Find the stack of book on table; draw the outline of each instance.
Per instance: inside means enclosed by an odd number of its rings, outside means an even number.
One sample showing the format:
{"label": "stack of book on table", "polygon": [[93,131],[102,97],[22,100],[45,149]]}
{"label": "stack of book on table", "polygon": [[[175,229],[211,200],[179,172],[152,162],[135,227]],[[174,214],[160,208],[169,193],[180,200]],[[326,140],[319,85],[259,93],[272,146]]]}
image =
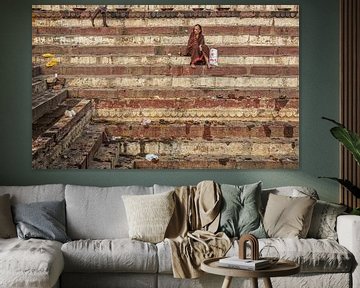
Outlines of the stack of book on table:
{"label": "stack of book on table", "polygon": [[250,259],[241,259],[237,256],[227,258],[223,258],[219,260],[219,266],[233,268],[241,269],[254,270],[264,269],[269,267],[271,266],[271,262],[269,260],[265,259],[254,260]]}

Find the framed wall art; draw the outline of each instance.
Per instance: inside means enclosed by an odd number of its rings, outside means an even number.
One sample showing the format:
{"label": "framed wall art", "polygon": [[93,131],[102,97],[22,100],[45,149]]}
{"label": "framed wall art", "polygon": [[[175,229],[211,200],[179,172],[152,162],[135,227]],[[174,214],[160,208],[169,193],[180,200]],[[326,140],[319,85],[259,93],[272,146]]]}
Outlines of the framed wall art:
{"label": "framed wall art", "polygon": [[267,169],[271,168],[292,169],[299,167],[299,5],[63,5],[32,5],[32,169]]}

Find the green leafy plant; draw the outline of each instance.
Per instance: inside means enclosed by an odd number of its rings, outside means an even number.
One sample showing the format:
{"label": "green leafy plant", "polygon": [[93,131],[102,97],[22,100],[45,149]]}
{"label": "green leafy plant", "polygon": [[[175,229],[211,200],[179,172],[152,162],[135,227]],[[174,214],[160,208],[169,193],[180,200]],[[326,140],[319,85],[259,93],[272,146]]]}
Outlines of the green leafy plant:
{"label": "green leafy plant", "polygon": [[[330,118],[322,117],[324,119],[336,124],[336,126],[330,129],[331,134],[340,142],[349,150],[354,157],[355,161],[360,165],[360,136],[354,132],[349,130],[342,124]],[[346,179],[342,179],[334,177],[318,177],[321,178],[326,178],[337,181],[339,183],[351,192],[356,198],[360,198],[360,188],[355,185],[350,181]]]}

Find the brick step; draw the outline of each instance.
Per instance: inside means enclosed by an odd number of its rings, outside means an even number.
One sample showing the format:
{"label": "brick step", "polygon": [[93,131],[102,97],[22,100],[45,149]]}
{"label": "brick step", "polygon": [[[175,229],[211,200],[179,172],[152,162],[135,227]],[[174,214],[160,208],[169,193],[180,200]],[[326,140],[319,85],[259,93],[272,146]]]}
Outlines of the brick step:
{"label": "brick step", "polygon": [[46,90],[48,89],[46,81],[43,76],[40,75],[32,78],[32,92],[33,96],[35,94],[37,95],[45,93]]}
{"label": "brick step", "polygon": [[[56,54],[59,58],[62,55],[72,55],[72,57],[79,55],[101,55],[128,56],[135,55],[133,56],[144,55],[178,55],[179,51],[183,51],[186,47],[184,44],[180,45],[163,46],[155,45],[127,46],[121,46],[117,47],[104,45],[100,46],[77,46],[65,45],[61,46],[57,45],[47,45],[41,44],[33,46],[32,51],[34,56],[39,56],[45,53],[51,53]],[[218,49],[219,56],[229,56],[233,55],[246,56],[299,56],[299,48],[296,46],[285,46],[281,47],[273,46],[251,46],[253,47],[245,46],[222,46],[218,45],[214,48]]]}
{"label": "brick step", "polygon": [[248,88],[248,87],[239,89],[237,88],[201,88],[203,89],[187,88],[186,90],[179,88],[174,88],[170,87],[166,88],[152,89],[148,87],[138,88],[134,87],[112,88],[98,88],[96,87],[92,88],[68,87],[68,93],[69,97],[77,97],[91,99],[102,99],[106,100],[117,99],[137,98],[156,99],[181,98],[204,98],[204,97],[224,99],[257,99],[261,98],[268,99],[279,99],[279,101],[289,99],[298,99],[299,92],[297,88],[268,88],[264,89],[258,88]]}
{"label": "brick step", "polygon": [[100,147],[96,153],[95,154],[93,158],[89,163],[88,169],[115,169],[118,164],[119,154],[120,148],[119,143],[102,143]]}
{"label": "brick step", "polygon": [[176,139],[180,138],[185,139],[211,139],[215,138],[220,139],[230,136],[234,138],[264,138],[268,137],[283,138],[295,138],[299,136],[298,122],[269,122],[265,123],[259,122],[245,122],[238,120],[228,121],[224,122],[220,121],[185,121],[183,122],[179,120],[170,122],[159,120],[161,121],[124,122],[116,124],[110,123],[106,123],[106,131],[110,139],[117,139],[121,138],[126,139],[132,138],[137,139],[149,138],[153,139],[168,138]]}
{"label": "brick step", "polygon": [[220,119],[224,121],[239,119],[246,121],[272,121],[276,119],[280,121],[295,121],[299,116],[299,112],[297,108],[284,108],[280,110],[276,110],[272,108],[263,109],[249,108],[236,108],[212,107],[185,109],[179,109],[171,107],[161,108],[141,108],[135,109],[113,108],[107,108],[97,107],[96,112],[95,119],[100,119],[105,121],[118,122],[124,121],[124,119],[131,121],[141,121],[144,119],[148,119],[155,121],[162,119],[168,121],[172,121],[179,119],[186,121],[195,119],[208,121]]}
{"label": "brick step", "polygon": [[185,157],[177,157],[176,155],[166,156],[161,156],[157,162],[148,161],[144,157],[126,156],[120,155],[119,158],[118,165],[114,168],[121,169],[298,169],[298,161],[291,156],[284,156],[280,158],[249,157],[245,156],[231,157],[227,155],[213,156],[205,156],[207,157],[193,155]]}
{"label": "brick step", "polygon": [[[61,45],[100,46],[122,46],[157,45],[161,46],[176,45],[181,45],[186,46],[188,41],[188,36],[181,36],[143,35],[130,35],[108,36],[100,35],[96,36],[78,35],[43,35],[41,36],[33,36],[32,41],[32,45]],[[264,36],[248,35],[234,36],[230,35],[220,36],[210,36],[206,36],[206,44],[212,47],[221,46],[241,45],[256,46],[299,46],[299,37],[283,35],[284,36],[268,35]]]}
{"label": "brick step", "polygon": [[68,99],[64,99],[54,107],[46,107],[50,109],[48,110],[36,120],[33,120],[32,129],[32,138],[35,139],[42,135],[44,133],[49,129],[63,117],[64,117],[66,109],[67,110],[71,110],[75,106],[82,100],[78,98],[74,99],[75,98],[66,98]]}
{"label": "brick step", "polygon": [[68,96],[67,91],[66,89],[62,89],[58,91],[55,90],[51,91],[48,90],[41,94],[33,95],[32,104],[32,120],[33,124],[35,122],[44,115],[56,109],[62,101],[64,101]]}
{"label": "brick step", "polygon": [[[173,8],[173,11],[179,11],[190,10],[201,7],[205,10],[222,10],[220,8],[224,8],[230,11],[276,11],[280,8],[286,8],[296,12],[299,8],[295,5],[177,5],[170,5],[162,4],[160,5],[107,5],[108,11],[117,11],[120,9],[128,8],[125,10],[136,11],[162,11],[162,8]],[[48,11],[73,11],[74,8],[84,8],[89,11],[94,11],[99,5],[32,5],[34,11],[32,12],[37,12],[37,10]]]}
{"label": "brick step", "polygon": [[76,140],[53,161],[50,164],[48,168],[53,169],[88,169],[89,165],[93,158],[95,154],[99,149],[103,141],[104,133],[104,128],[100,125],[89,125],[84,128],[82,132]]}
{"label": "brick step", "polygon": [[[217,18],[244,18],[256,20],[260,18],[266,19],[279,18],[285,18],[291,20],[298,17],[297,9],[294,11],[289,11],[285,12],[276,10],[270,10],[271,6],[265,9],[261,9],[257,11],[239,11],[235,10],[223,11],[219,11],[216,9],[208,9],[201,11],[195,11],[191,9],[168,11],[162,11],[147,9],[149,11],[136,11],[131,8],[126,11],[112,10],[108,10],[106,14],[108,19],[120,20],[121,21],[132,19],[153,20],[163,20],[162,25],[165,22],[179,19],[204,18],[208,19]],[[67,19],[79,19],[90,18],[96,8],[94,9],[87,9],[84,11],[59,10],[61,11],[41,10],[33,10],[32,13],[33,19],[60,19],[58,18]],[[75,8],[69,7],[70,10]]]}
{"label": "brick step", "polygon": [[[33,168],[47,168],[50,162],[60,154],[65,149],[66,149],[81,132],[84,126],[88,124],[93,114],[93,105],[91,100],[84,99],[79,101],[77,100],[77,104],[71,108],[76,113],[72,118],[65,115],[60,115],[60,118],[56,118],[56,122],[52,124],[49,128],[32,141],[32,150]],[[38,120],[39,125],[42,123]],[[46,126],[46,122],[44,119],[44,123]]]}
{"label": "brick step", "polygon": [[[68,75],[66,78],[67,87],[78,88],[120,88],[124,89],[131,88],[139,88],[143,87],[155,89],[172,87],[177,89],[184,88],[212,89],[215,88],[232,89],[255,88],[262,89],[265,87],[269,89],[298,88],[298,77],[280,76],[266,77],[228,76],[230,77],[210,76],[196,76],[192,77],[153,76],[138,76],[134,77],[126,76],[107,76],[103,75],[99,76],[74,76]],[[204,67],[198,67],[195,69],[201,69]]]}
{"label": "brick step", "polygon": [[133,109],[170,109],[177,110],[200,109],[232,109],[271,109],[277,111],[289,109],[298,109],[298,99],[283,99],[259,98],[227,99],[223,99],[216,97],[211,98],[209,97],[186,98],[186,96],[182,98],[173,98],[170,90],[167,98],[159,99],[141,99],[137,98],[133,99],[114,99],[98,100],[96,104],[96,109],[129,109],[130,111]]}
{"label": "brick step", "polygon": [[135,66],[103,64],[104,65],[62,65],[58,67],[48,68],[42,70],[44,75],[48,75],[56,73],[61,77],[65,77],[68,75],[84,75],[88,76],[99,75],[113,75],[134,76],[155,75],[178,76],[197,75],[220,76],[234,76],[238,75],[251,76],[299,76],[299,68],[296,66],[252,65],[242,66],[221,64],[217,67],[211,67],[214,69],[207,69],[206,65],[199,66],[195,69],[191,68],[189,64],[189,59],[187,59],[187,63],[180,65],[170,64],[165,62],[164,64],[158,63],[155,65],[150,64],[152,61],[148,64],[141,66],[140,63]]}
{"label": "brick step", "polygon": [[167,121],[173,121],[180,119],[183,121],[187,121],[195,119],[202,121],[208,120],[209,121],[218,120],[225,121],[229,121],[237,119],[241,119],[244,121],[258,121],[263,122],[276,120],[281,121],[296,121],[299,116],[299,112],[297,108],[289,108],[278,110],[278,111],[271,108],[266,109],[246,108],[227,108],[226,111],[223,107],[211,108],[176,109],[172,107],[162,108],[141,108],[135,109],[113,108],[103,108],[97,107],[94,118],[99,120],[113,122],[121,122],[125,120],[132,121],[143,121],[143,119],[149,119],[152,121],[160,121],[161,119]]}
{"label": "brick step", "polygon": [[[108,10],[107,17],[107,22],[110,27],[133,26],[140,26],[144,27],[153,26],[171,27],[188,26],[193,27],[197,22],[203,26],[210,25],[214,26],[227,25],[245,25],[284,26],[297,26],[298,22],[298,14],[295,10],[295,6],[292,7],[293,11],[286,13],[276,10],[271,10],[272,6],[255,8],[252,4],[251,7],[247,7],[246,11],[219,11],[193,11],[188,9],[181,11],[154,11],[139,12],[133,11],[125,12]],[[48,11],[32,11],[33,23],[34,26],[52,26],[48,24],[53,20],[59,22],[60,26],[71,26],[90,27],[90,16],[96,8],[87,7],[86,11],[68,11],[61,9],[63,11],[50,11],[51,6],[43,8]],[[101,16],[95,20],[95,26],[102,27]],[[72,10],[73,6],[67,9]]]}
{"label": "brick step", "polygon": [[[64,65],[78,65],[105,65],[113,68],[114,65],[136,66],[148,67],[146,66],[182,65],[189,65],[190,61],[190,56],[168,55],[138,55],[134,56],[120,55],[63,55],[57,57],[57,58],[61,64],[54,67],[55,69]],[[256,67],[256,65],[264,66],[271,65],[277,67],[283,65],[290,66],[290,70],[296,68],[291,65],[299,65],[299,57],[295,56],[245,56],[241,55],[229,56],[223,56],[219,55],[218,61],[220,66],[225,65],[231,66],[238,65],[251,65]],[[33,62],[41,65],[46,63],[49,59],[44,58],[40,55],[34,55],[32,59]],[[43,68],[42,73],[52,70],[48,68]]]}
{"label": "brick step", "polygon": [[[133,27],[109,27],[106,29],[96,28],[90,27],[34,27],[32,31],[32,36],[49,35],[69,35],[106,36],[133,35],[158,35],[171,36],[175,35],[179,36],[184,35],[189,36],[192,31],[192,26],[162,27],[157,26]],[[299,36],[299,27],[258,26],[254,25],[250,26],[241,26],[237,25],[235,26],[203,26],[202,28],[205,33],[206,30],[206,36],[217,36],[230,35],[234,36],[247,35],[277,35]]]}
{"label": "brick step", "polygon": [[149,138],[138,139],[126,138],[116,139],[120,144],[120,155],[139,156],[145,156],[145,154],[155,154],[159,156],[166,155],[175,155],[178,157],[186,157],[190,155],[202,156],[203,157],[223,155],[230,157],[236,157],[246,155],[249,157],[273,157],[277,158],[282,157],[291,157],[296,158],[298,153],[298,143],[297,139],[283,138],[229,138],[207,140],[197,138],[193,139],[174,139],[170,138],[156,139],[147,139]]}
{"label": "brick step", "polygon": [[41,66],[39,65],[33,65],[32,68],[32,77],[36,77],[40,75],[41,75]]}

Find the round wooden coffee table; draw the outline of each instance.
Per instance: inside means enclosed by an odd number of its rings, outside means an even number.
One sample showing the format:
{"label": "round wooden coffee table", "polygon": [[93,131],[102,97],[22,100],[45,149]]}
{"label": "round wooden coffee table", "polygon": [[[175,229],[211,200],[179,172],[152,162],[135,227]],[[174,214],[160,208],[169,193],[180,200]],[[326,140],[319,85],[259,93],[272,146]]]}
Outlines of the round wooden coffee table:
{"label": "round wooden coffee table", "polygon": [[203,261],[201,265],[201,270],[211,274],[221,275],[225,277],[222,288],[229,288],[233,277],[252,278],[253,288],[258,288],[258,278],[263,278],[266,288],[272,288],[270,277],[289,276],[300,272],[300,266],[294,262],[286,260],[280,260],[275,264],[268,268],[259,270],[247,270],[243,269],[231,268],[219,266],[218,260],[222,258],[212,258]]}

